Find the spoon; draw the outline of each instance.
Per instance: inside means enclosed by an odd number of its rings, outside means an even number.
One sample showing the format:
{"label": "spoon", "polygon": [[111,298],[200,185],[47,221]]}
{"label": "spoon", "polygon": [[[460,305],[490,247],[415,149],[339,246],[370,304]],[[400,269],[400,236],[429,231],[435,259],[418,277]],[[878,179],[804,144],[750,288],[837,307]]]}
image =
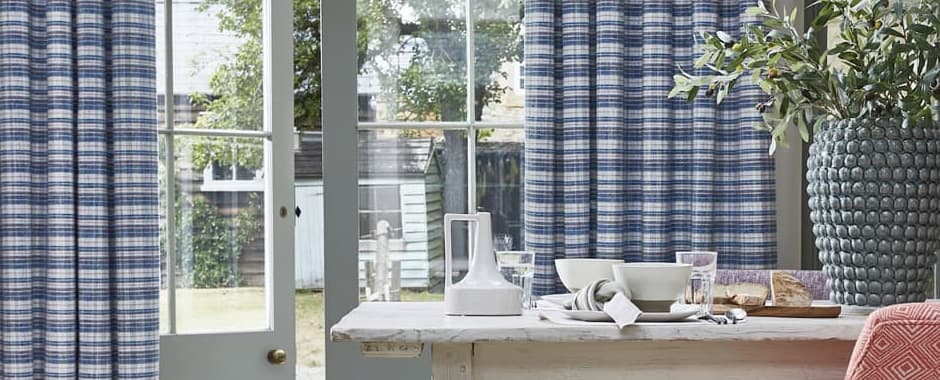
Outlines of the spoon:
{"label": "spoon", "polygon": [[722,325],[723,324],[727,324],[729,320],[726,318],[722,316],[716,316],[709,313],[706,313],[705,315],[699,318],[700,319],[706,320],[716,324]]}
{"label": "spoon", "polygon": [[740,320],[740,322],[744,322],[747,316],[747,312],[743,309],[739,308],[731,308],[724,313],[725,317],[729,319],[733,324],[737,324]]}

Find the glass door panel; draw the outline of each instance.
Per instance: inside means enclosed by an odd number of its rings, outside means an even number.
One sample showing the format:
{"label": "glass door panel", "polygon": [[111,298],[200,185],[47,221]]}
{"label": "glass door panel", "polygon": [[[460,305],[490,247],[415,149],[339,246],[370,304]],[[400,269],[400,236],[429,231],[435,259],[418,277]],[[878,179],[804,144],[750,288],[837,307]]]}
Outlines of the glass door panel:
{"label": "glass door panel", "polygon": [[[187,128],[262,131],[263,124],[262,0],[174,0],[172,6],[172,78],[173,96],[168,98],[175,107],[174,119],[175,129]],[[158,74],[158,81],[165,80],[166,70]],[[158,50],[165,42],[165,37],[157,40]]]}
{"label": "glass door panel", "polygon": [[[175,256],[176,333],[189,333],[252,330],[269,328],[265,299],[265,266],[264,205],[263,140],[259,138],[237,138],[194,136],[176,136],[174,147],[175,230],[174,234]],[[170,232],[164,228],[164,242],[169,242],[165,235]]]}

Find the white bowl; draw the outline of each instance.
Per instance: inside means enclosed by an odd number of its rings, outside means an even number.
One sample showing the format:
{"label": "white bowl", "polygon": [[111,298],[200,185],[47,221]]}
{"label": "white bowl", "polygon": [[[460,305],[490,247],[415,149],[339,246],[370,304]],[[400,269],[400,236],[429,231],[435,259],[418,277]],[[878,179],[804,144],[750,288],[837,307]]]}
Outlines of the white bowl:
{"label": "white bowl", "polygon": [[607,259],[570,258],[572,259],[556,259],[555,264],[556,270],[561,280],[568,290],[575,292],[593,281],[603,278],[613,280],[614,278],[612,268],[614,264],[622,264],[623,260]]}
{"label": "white bowl", "polygon": [[630,290],[633,302],[643,311],[668,311],[670,305],[682,297],[689,282],[692,270],[692,264],[662,263],[621,263],[613,266],[613,273],[615,280]]}

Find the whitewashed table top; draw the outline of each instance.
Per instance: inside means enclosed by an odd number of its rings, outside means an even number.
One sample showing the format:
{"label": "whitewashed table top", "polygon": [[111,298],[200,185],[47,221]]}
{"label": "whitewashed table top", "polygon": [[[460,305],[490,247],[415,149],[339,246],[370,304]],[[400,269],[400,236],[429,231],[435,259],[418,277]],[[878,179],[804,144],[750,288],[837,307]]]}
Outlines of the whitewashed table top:
{"label": "whitewashed table top", "polygon": [[410,303],[406,302],[386,303],[362,303],[331,328],[331,340],[341,342],[447,343],[504,342],[572,342],[649,340],[656,341],[763,341],[786,340],[856,340],[862,330],[866,317],[862,315],[844,315],[838,318],[814,319],[749,317],[746,323],[734,325],[719,325],[702,322],[636,324],[620,330],[610,325],[586,326],[570,326],[539,320],[537,311],[526,311],[524,315],[511,317],[472,317],[444,315],[442,302]]}

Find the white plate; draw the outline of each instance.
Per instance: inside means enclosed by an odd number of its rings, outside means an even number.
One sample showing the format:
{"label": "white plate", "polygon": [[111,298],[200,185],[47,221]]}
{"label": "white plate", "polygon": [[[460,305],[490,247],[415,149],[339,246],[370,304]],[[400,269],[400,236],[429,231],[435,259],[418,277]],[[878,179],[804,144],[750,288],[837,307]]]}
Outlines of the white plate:
{"label": "white plate", "polygon": [[613,321],[608,314],[602,311],[559,310],[560,312],[564,314],[568,317],[575,320],[590,322],[613,322]]}
{"label": "white plate", "polygon": [[[601,311],[565,310],[563,305],[571,300],[573,294],[570,293],[566,294],[555,294],[542,296],[540,301],[537,303],[541,309],[557,310],[569,318],[574,320],[590,322],[612,322],[612,320],[605,312]],[[696,314],[698,309],[694,306],[688,305],[677,304],[672,306],[671,312],[644,312],[638,317],[637,322],[672,322],[684,320]]]}
{"label": "white plate", "polygon": [[678,310],[674,309],[673,311],[666,313],[667,312],[651,313],[641,313],[637,320],[639,322],[676,322],[685,320],[697,314],[698,310],[696,309],[691,309],[686,308]]}
{"label": "white plate", "polygon": [[574,295],[573,293],[566,293],[562,294],[557,294],[545,295],[540,297],[541,299],[558,305],[564,305],[572,300]]}
{"label": "white plate", "polygon": [[[636,322],[674,322],[684,320],[696,314],[696,310],[679,310],[674,312],[646,313],[641,313]],[[558,310],[571,319],[588,322],[610,322],[614,321],[604,312],[600,311],[582,311]]]}

